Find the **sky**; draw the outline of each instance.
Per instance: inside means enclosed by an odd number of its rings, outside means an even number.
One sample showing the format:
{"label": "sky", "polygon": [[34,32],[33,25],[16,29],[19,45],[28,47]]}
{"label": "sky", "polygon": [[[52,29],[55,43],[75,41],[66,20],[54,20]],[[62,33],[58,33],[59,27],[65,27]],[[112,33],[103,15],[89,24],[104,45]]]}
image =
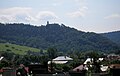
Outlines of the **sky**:
{"label": "sky", "polygon": [[87,32],[92,32],[101,33],[115,31],[120,31],[120,0],[0,0],[0,22],[3,23],[21,23],[30,24],[38,26],[42,25],[46,25],[47,20],[48,21],[51,23],[65,24],[67,26],[78,29],[79,30]]}

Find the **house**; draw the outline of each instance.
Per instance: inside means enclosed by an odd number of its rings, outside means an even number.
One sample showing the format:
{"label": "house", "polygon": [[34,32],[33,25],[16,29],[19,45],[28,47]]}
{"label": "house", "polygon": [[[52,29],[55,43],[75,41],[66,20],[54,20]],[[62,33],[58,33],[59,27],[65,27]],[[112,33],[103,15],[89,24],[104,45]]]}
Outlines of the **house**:
{"label": "house", "polygon": [[79,65],[79,66],[73,69],[73,71],[74,71],[78,72],[84,70],[88,70],[88,67],[85,65]]}
{"label": "house", "polygon": [[120,64],[112,64],[108,67],[113,68],[120,69]]}
{"label": "house", "polygon": [[4,58],[5,57],[0,57],[0,61],[2,61]]}
{"label": "house", "polygon": [[[69,61],[73,60],[73,59],[67,56],[59,56],[54,59],[53,60],[52,58],[52,63],[61,64],[64,64],[68,62]],[[48,65],[49,63],[50,65],[51,61],[48,61]]]}
{"label": "house", "polygon": [[[79,67],[74,68],[73,71],[77,71],[88,70],[88,68],[89,70],[88,65],[91,67],[93,66],[93,58],[87,58],[83,64],[78,66]],[[101,68],[100,66],[101,70],[106,71],[106,68],[107,70],[108,66],[101,66]],[[103,58],[98,58],[97,62],[102,61],[103,61]],[[89,62],[91,64],[88,64]]]}

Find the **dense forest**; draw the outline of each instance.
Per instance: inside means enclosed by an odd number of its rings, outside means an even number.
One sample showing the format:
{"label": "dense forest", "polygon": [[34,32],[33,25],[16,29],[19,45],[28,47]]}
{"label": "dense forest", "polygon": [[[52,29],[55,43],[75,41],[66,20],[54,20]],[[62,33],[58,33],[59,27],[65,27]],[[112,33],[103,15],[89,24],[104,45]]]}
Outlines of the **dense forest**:
{"label": "dense forest", "polygon": [[108,38],[117,44],[120,45],[120,31],[115,31],[115,32],[103,33],[102,34],[103,36]]}
{"label": "dense forest", "polygon": [[104,36],[100,34],[97,34],[92,32],[88,32],[78,31],[77,29],[71,28],[62,24],[61,25],[54,23],[55,24],[50,24],[38,26],[34,26],[29,24],[18,23],[8,24],[4,24],[0,23],[0,42],[3,43],[11,43],[21,45],[23,45],[40,49],[46,49],[50,47],[58,49],[60,51],[66,52],[67,51],[91,51],[89,50],[96,51],[100,51],[105,52],[116,51],[120,49],[120,47],[114,42]]}

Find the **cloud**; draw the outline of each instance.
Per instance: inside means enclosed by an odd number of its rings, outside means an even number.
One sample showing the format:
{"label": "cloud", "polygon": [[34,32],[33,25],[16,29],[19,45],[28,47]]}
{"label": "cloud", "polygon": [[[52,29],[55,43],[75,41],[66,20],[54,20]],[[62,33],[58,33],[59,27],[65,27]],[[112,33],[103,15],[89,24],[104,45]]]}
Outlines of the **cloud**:
{"label": "cloud", "polygon": [[1,9],[0,10],[0,21],[2,22],[6,22],[4,23],[8,22],[6,23],[11,22],[39,22],[41,20],[47,20],[45,21],[49,20],[56,19],[59,17],[57,16],[56,16],[54,12],[48,11],[35,11],[31,8],[27,7],[11,7],[13,8]]}
{"label": "cloud", "polygon": [[104,19],[116,19],[120,18],[120,14],[114,14],[104,17]]}
{"label": "cloud", "polygon": [[86,5],[86,4],[85,0],[72,0],[76,3],[74,4],[77,4],[78,8],[78,10],[71,12],[70,11],[67,15],[71,18],[76,18],[85,17],[87,12],[88,8]]}
{"label": "cloud", "polygon": [[0,9],[0,21],[3,22],[14,22],[15,21],[16,22],[25,20],[30,14],[30,12],[33,10],[31,8],[27,8],[23,7],[25,8],[21,7],[12,7],[14,8]]}
{"label": "cloud", "polygon": [[69,16],[69,17],[73,18],[82,17],[84,16],[84,13],[80,11],[76,11],[68,14]]}
{"label": "cloud", "polygon": [[14,16],[10,15],[0,15],[0,21],[3,22],[8,22],[6,21],[10,22],[15,20]]}
{"label": "cloud", "polygon": [[77,11],[69,13],[68,14],[69,17],[74,18],[84,17],[86,14],[88,8],[85,6],[82,7]]}
{"label": "cloud", "polygon": [[55,15],[56,14],[50,11],[42,11],[38,13],[36,17],[37,19],[42,20],[47,20],[55,19],[59,18]]}
{"label": "cloud", "polygon": [[29,13],[27,12],[31,11],[32,8],[22,7],[11,7],[13,8],[2,9],[0,10],[0,14],[12,14],[12,15],[24,13]]}

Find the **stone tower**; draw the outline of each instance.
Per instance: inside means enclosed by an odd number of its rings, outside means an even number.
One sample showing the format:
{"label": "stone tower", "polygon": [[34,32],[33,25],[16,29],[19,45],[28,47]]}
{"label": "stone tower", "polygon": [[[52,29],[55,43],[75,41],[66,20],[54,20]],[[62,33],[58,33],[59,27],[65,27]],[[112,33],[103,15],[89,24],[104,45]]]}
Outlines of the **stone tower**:
{"label": "stone tower", "polygon": [[49,25],[49,21],[47,21],[47,25]]}

